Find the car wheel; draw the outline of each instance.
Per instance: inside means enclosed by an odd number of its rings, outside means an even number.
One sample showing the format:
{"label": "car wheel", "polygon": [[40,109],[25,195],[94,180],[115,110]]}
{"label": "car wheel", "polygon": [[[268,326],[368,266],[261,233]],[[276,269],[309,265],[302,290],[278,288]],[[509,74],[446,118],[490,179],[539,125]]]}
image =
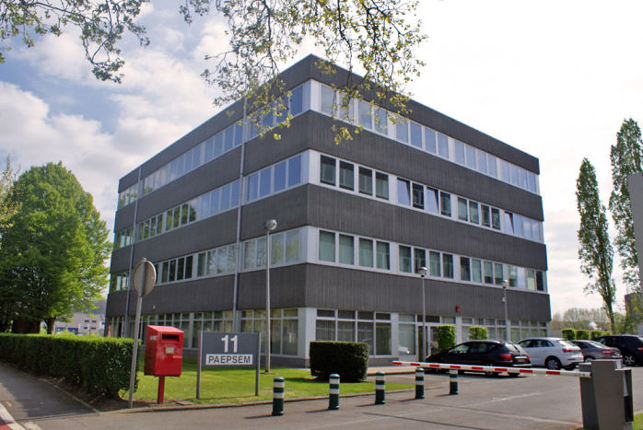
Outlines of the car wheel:
{"label": "car wheel", "polygon": [[576,366],[576,364],[574,364],[564,367],[564,369],[569,371],[573,370]]}
{"label": "car wheel", "polygon": [[636,364],[636,360],[633,354],[629,354],[628,353],[624,354],[622,359],[624,365],[630,367],[634,367]]}
{"label": "car wheel", "polygon": [[545,363],[546,368],[552,370],[560,370],[562,366],[560,361],[555,357],[548,357]]}
{"label": "car wheel", "polygon": [[594,360],[595,358],[591,356],[588,356],[584,358],[585,363],[586,362],[590,362]]}

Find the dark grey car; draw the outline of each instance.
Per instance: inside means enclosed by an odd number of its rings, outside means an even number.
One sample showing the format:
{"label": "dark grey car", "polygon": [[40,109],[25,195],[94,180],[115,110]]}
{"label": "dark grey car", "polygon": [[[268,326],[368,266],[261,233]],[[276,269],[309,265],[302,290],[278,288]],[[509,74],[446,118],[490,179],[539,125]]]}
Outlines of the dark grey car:
{"label": "dark grey car", "polygon": [[595,341],[589,340],[573,340],[571,342],[580,348],[585,361],[590,361],[596,359],[612,359],[621,360],[622,358],[619,348],[608,347],[605,345]]}

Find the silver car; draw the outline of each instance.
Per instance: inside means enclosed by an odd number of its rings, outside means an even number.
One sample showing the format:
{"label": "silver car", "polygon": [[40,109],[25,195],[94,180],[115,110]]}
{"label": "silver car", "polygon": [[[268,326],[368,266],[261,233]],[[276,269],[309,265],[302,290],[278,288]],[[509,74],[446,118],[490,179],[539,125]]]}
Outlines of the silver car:
{"label": "silver car", "polygon": [[521,340],[519,343],[528,353],[534,366],[543,366],[552,370],[558,370],[562,368],[567,370],[571,370],[584,361],[583,356],[579,347],[561,338],[547,337],[539,337],[537,338],[529,338]]}
{"label": "silver car", "polygon": [[581,348],[582,353],[585,361],[590,361],[596,359],[609,359],[622,360],[621,351],[617,348],[609,347],[596,341],[588,340],[575,340],[570,342]]}

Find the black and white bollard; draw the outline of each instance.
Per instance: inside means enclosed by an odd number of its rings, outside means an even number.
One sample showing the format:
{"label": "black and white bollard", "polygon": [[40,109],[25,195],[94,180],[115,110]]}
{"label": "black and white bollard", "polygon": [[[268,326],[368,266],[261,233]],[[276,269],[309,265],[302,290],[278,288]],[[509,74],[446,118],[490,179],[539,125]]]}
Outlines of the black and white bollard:
{"label": "black and white bollard", "polygon": [[337,374],[331,374],[329,378],[329,405],[328,410],[339,410],[339,392],[340,376]]}
{"label": "black and white bollard", "polygon": [[377,372],[376,377],[376,389],[375,404],[385,404],[385,376],[383,372]]}
{"label": "black and white bollard", "polygon": [[421,367],[416,369],[415,378],[415,399],[423,399],[424,397],[424,371]]}
{"label": "black and white bollard", "polygon": [[284,411],[284,377],[275,377],[273,385],[273,405],[272,416],[279,416],[283,415]]}
{"label": "black and white bollard", "polygon": [[458,393],[458,370],[454,369],[449,370],[450,376],[450,395],[457,395]]}

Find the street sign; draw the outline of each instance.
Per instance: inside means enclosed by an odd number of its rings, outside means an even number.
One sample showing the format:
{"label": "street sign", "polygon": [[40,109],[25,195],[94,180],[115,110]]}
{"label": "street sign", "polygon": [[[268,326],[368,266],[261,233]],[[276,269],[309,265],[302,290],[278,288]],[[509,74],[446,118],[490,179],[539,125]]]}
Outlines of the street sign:
{"label": "street sign", "polygon": [[136,266],[132,278],[132,284],[133,288],[139,296],[143,297],[149,294],[154,287],[156,279],[156,273],[154,265],[149,261],[143,258]]}
{"label": "street sign", "polygon": [[205,332],[201,331],[199,339],[197,375],[197,399],[200,398],[200,376],[202,368],[211,367],[234,366],[254,366],[256,369],[256,374],[255,395],[258,395],[258,382],[260,359],[259,351],[260,347],[260,335],[257,333],[236,333],[214,332]]}

